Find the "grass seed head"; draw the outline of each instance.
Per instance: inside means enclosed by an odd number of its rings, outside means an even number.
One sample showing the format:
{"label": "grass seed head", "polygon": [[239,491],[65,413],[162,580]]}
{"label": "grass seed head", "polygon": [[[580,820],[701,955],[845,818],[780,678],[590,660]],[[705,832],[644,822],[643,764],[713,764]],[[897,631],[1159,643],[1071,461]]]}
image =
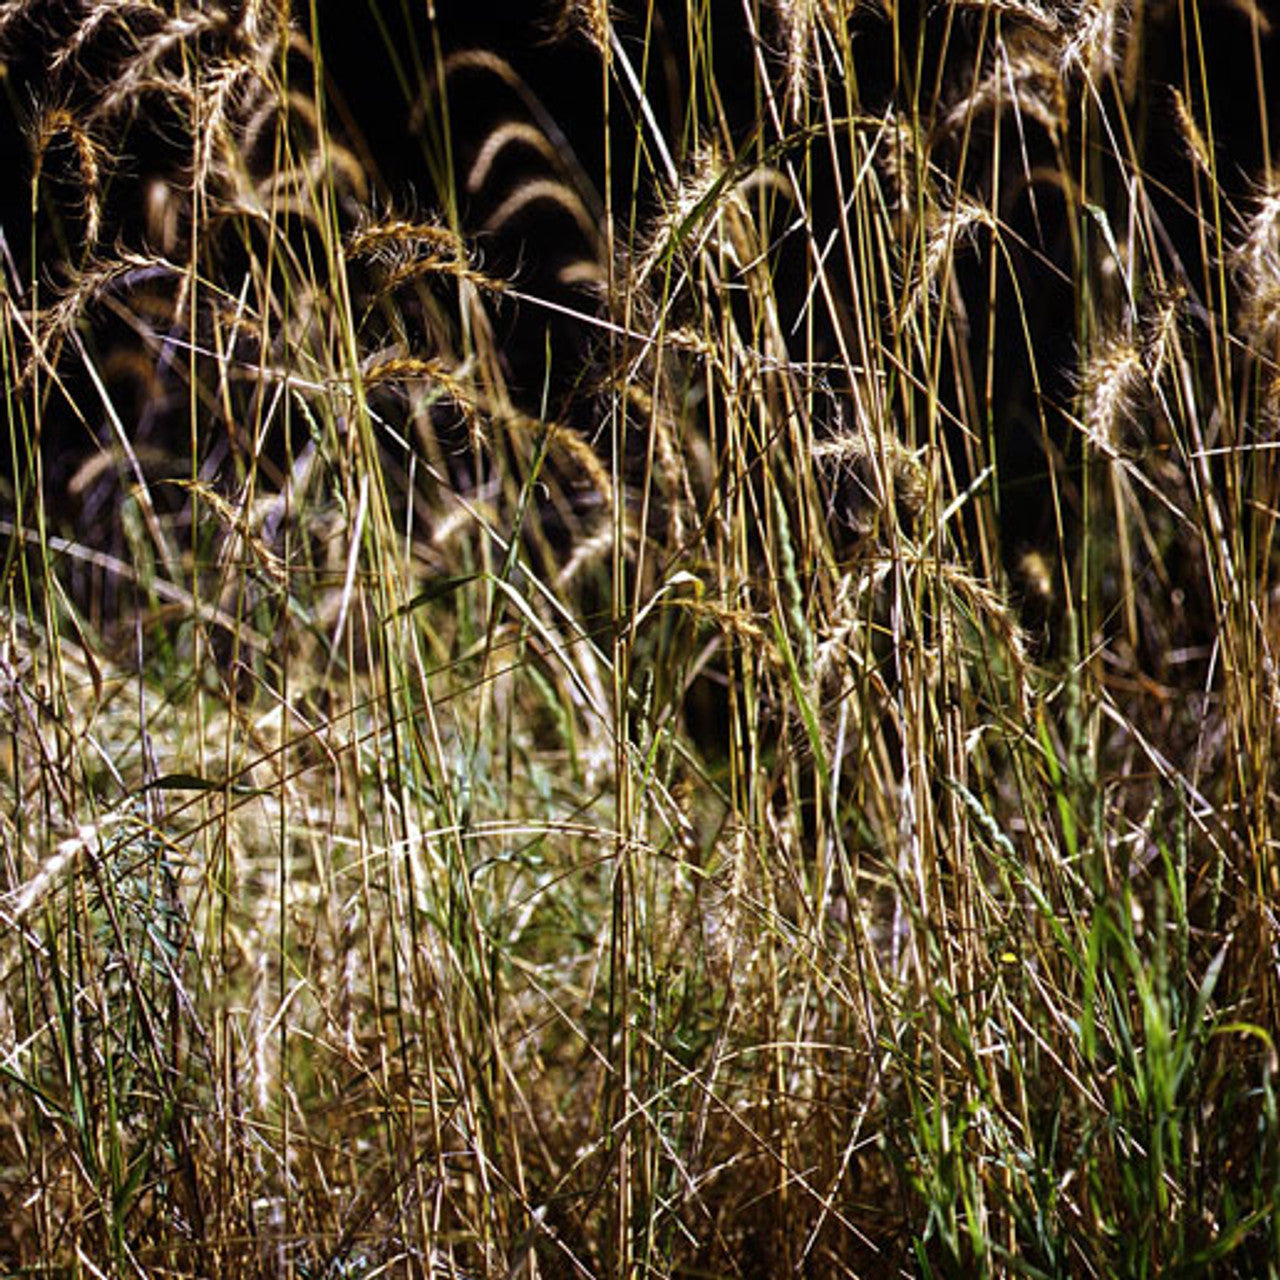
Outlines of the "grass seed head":
{"label": "grass seed head", "polygon": [[1171,89],[1175,118],[1180,132],[1186,145],[1188,153],[1193,161],[1206,177],[1212,178],[1214,167],[1208,143],[1201,130],[1185,94],[1180,87],[1175,85]]}
{"label": "grass seed head", "polygon": [[1019,118],[1036,122],[1055,138],[1062,134],[1067,125],[1068,98],[1059,69],[1052,57],[1043,36],[1031,40],[1011,41],[1013,49],[1002,49],[987,72],[975,85],[971,93],[957,102],[944,117],[943,128],[955,132],[963,130],[976,115],[1011,110]]}
{"label": "grass seed head", "polygon": [[1280,336],[1280,192],[1267,192],[1257,199],[1253,212],[1245,221],[1242,235],[1233,252],[1232,258],[1241,298],[1240,315],[1242,329],[1260,353],[1273,359]]}
{"label": "grass seed head", "polygon": [[552,39],[561,39],[568,34],[572,33],[584,36],[600,55],[608,55],[614,19],[609,0],[562,0],[559,14],[551,24]]}
{"label": "grass seed head", "polygon": [[1129,18],[1129,12],[1125,0],[1084,0],[1077,13],[1073,28],[1061,55],[1064,72],[1080,71],[1090,83],[1099,84],[1118,67]]}
{"label": "grass seed head", "polygon": [[65,106],[54,106],[37,114],[31,131],[33,160],[32,179],[33,205],[45,170],[50,150],[60,136],[68,138],[75,152],[79,181],[79,194],[85,225],[85,243],[91,247],[97,243],[102,216],[106,155],[104,148],[85,125],[77,113]]}
{"label": "grass seed head", "polygon": [[1126,432],[1126,427],[1132,416],[1138,394],[1145,383],[1146,370],[1138,350],[1130,340],[1120,337],[1111,337],[1100,341],[1086,367],[1083,386],[1084,418],[1087,436],[1094,446],[1109,454],[1116,452]]}

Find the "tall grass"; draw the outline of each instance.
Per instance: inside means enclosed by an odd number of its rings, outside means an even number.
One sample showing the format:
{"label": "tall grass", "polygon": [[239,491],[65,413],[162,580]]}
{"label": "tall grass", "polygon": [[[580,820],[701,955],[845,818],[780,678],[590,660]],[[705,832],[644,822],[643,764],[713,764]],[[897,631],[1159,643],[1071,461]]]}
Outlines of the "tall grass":
{"label": "tall grass", "polygon": [[[370,83],[348,78],[322,5],[10,2],[0,12],[28,154],[24,200],[5,227],[2,348],[7,443],[0,761],[0,1260],[12,1274],[96,1276],[1275,1275],[1280,1272],[1280,1132],[1275,1091],[1277,1015],[1275,424],[1280,205],[1269,163],[1241,178],[1241,138],[1269,154],[1268,17],[1180,4],[945,4],[925,13],[839,4],[570,6],[540,64],[591,53],[589,155],[512,58],[456,44],[448,20],[369,9]],[[403,138],[363,132],[360,95],[392,85]],[[416,197],[379,158],[413,155]],[[1236,74],[1214,79],[1230,37]]]}

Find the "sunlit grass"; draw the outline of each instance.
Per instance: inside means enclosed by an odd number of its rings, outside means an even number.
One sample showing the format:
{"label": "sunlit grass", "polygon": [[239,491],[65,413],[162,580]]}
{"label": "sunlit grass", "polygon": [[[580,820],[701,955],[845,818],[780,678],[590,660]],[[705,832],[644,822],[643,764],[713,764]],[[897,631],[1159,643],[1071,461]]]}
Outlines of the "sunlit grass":
{"label": "sunlit grass", "polygon": [[[918,19],[827,3],[665,17],[580,5],[569,26],[598,50],[606,158],[576,154],[515,67],[427,25],[408,49],[387,14],[378,51],[398,76],[427,179],[410,210],[358,128],[359,85],[325,81],[323,13],[136,3],[95,6],[45,30],[51,96],[28,111],[32,227],[4,260],[5,554],[0,791],[0,1262],[36,1275],[1274,1275],[1280,1268],[1275,1035],[1275,350],[1280,211],[1267,171],[1236,195],[1213,124],[1207,13],[953,3]],[[144,144],[153,120],[175,169],[136,211],[133,173],[108,161]],[[1140,75],[1145,40],[1185,49],[1176,96]],[[0,5],[0,32],[21,55],[36,4]],[[753,83],[725,83],[716,51],[747,39]],[[1267,134],[1260,13],[1246,63]],[[478,123],[468,115],[477,86],[510,108]],[[1159,145],[1179,158],[1177,187],[1147,166]]]}

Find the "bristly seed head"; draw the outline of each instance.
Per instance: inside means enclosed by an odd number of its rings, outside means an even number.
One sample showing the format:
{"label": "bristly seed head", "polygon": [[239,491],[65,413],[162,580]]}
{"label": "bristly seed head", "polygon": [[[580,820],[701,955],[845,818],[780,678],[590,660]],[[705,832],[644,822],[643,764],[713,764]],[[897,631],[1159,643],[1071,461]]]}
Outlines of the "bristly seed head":
{"label": "bristly seed head", "polygon": [[560,38],[571,32],[583,35],[600,54],[608,54],[613,21],[609,0],[564,0],[558,19],[551,24],[553,38]]}
{"label": "bristly seed head", "polygon": [[944,128],[951,130],[962,129],[978,114],[1011,108],[1020,117],[1037,122],[1052,136],[1057,137],[1064,131],[1068,115],[1066,92],[1059,70],[1051,56],[1044,36],[1032,32],[1032,38],[1017,42],[1015,47],[1001,50],[990,69],[969,94],[956,103],[944,119]]}
{"label": "bristly seed head", "polygon": [[1209,146],[1196,120],[1191,107],[1179,86],[1172,86],[1172,95],[1176,120],[1189,154],[1194,162],[1206,176],[1212,176],[1214,166]]}
{"label": "bristly seed head", "polygon": [[1062,62],[1065,71],[1080,70],[1091,83],[1098,84],[1116,69],[1129,19],[1129,11],[1125,0],[1086,0],[1079,9],[1072,33],[1063,51]]}
{"label": "bristly seed head", "polygon": [[1232,256],[1241,297],[1241,323],[1245,332],[1265,356],[1274,357],[1280,337],[1280,191],[1270,190],[1260,197],[1251,216],[1245,221],[1242,238]]}
{"label": "bristly seed head", "polygon": [[103,148],[75,114],[64,105],[46,109],[37,117],[33,130],[33,165],[31,183],[34,194],[44,173],[46,155],[57,137],[64,135],[68,137],[76,153],[85,222],[85,242],[91,246],[96,245],[101,225],[103,177],[105,154]]}
{"label": "bristly seed head", "polygon": [[1145,381],[1145,370],[1137,348],[1127,338],[1107,337],[1098,342],[1084,374],[1084,422],[1089,441],[1109,456],[1114,453],[1122,437],[1122,426],[1133,410],[1137,394]]}

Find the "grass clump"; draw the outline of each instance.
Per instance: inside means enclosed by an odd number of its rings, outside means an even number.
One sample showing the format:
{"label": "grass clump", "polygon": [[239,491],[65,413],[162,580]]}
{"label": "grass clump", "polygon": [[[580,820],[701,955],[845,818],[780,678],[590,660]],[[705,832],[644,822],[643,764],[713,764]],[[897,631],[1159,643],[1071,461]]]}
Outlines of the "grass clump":
{"label": "grass clump", "polygon": [[11,141],[26,184],[3,209],[4,547],[0,781],[0,1260],[33,1275],[1271,1275],[1280,1270],[1276,1046],[1275,282],[1280,236],[1270,150],[1271,32],[1262,10],[1194,5],[572,5],[476,33],[460,7],[357,7],[363,61],[352,61],[352,12],[324,5],[14,2],[0,6]]}

